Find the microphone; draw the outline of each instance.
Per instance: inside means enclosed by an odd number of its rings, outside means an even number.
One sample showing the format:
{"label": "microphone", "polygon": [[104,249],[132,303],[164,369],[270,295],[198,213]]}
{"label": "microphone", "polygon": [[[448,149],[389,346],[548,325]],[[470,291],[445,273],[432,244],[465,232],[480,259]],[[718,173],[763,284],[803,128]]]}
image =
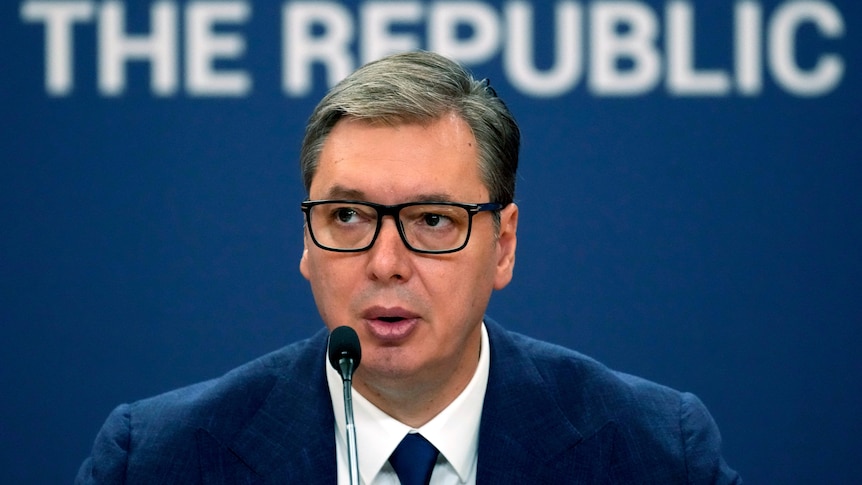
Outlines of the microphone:
{"label": "microphone", "polygon": [[343,380],[348,381],[352,381],[352,376],[355,370],[359,365],[361,358],[361,349],[359,340],[355,330],[347,326],[341,326],[336,328],[331,332],[329,340],[329,360],[331,364],[340,374]]}
{"label": "microphone", "polygon": [[339,326],[330,333],[328,353],[330,364],[340,373],[343,383],[344,407],[346,422],[347,451],[351,485],[360,485],[356,436],[352,403],[352,377],[361,360],[361,349],[359,340],[355,330],[347,326]]}

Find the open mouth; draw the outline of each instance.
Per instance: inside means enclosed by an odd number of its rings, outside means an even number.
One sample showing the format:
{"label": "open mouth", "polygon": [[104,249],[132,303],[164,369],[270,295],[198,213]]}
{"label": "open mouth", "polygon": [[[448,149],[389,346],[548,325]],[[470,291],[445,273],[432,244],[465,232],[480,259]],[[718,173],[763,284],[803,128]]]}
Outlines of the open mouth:
{"label": "open mouth", "polygon": [[367,309],[363,312],[362,316],[366,323],[366,328],[370,336],[378,340],[378,342],[386,342],[398,344],[414,332],[419,326],[422,317],[417,313],[406,308],[395,306],[390,307],[380,306],[374,306]]}
{"label": "open mouth", "polygon": [[391,316],[389,317],[379,317],[378,319],[382,321],[390,323],[394,323],[405,320],[405,318],[403,317]]}

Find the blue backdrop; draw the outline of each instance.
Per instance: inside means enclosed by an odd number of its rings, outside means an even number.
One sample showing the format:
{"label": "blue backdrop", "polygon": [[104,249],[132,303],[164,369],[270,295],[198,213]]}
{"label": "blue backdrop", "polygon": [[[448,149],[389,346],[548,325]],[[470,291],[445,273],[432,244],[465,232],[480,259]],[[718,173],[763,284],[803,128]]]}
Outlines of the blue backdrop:
{"label": "blue backdrop", "polygon": [[307,284],[298,273],[302,231],[297,152],[306,117],[330,84],[364,61],[397,49],[434,49],[461,59],[480,77],[488,77],[521,122],[523,143],[517,200],[522,210],[515,281],[493,299],[489,313],[511,328],[583,351],[616,368],[699,394],[722,428],[727,459],[751,483],[854,483],[862,473],[862,356],[862,221],[860,3],[848,0],[830,1],[418,2],[143,2],[15,0],[0,7],[1,96],[0,245],[0,483],[69,483],[112,406],[212,377],[321,327]]}

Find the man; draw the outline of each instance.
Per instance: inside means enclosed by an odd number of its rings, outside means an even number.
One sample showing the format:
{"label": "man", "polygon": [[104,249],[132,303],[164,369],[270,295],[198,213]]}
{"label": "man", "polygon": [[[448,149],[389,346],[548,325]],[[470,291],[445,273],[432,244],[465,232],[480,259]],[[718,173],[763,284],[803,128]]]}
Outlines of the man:
{"label": "man", "polygon": [[[721,459],[719,432],[704,406],[693,396],[612,371],[578,353],[510,333],[484,315],[492,292],[509,284],[514,267],[518,208],[513,201],[520,132],[511,114],[487,83],[476,81],[458,65],[431,52],[395,55],[366,65],[338,85],[319,103],[309,122],[301,152],[301,163],[308,200],[301,205],[306,217],[305,242],[299,270],[309,280],[319,312],[328,330],[347,325],[358,333],[363,357],[353,379],[360,478],[365,484],[395,484],[408,481],[400,463],[417,469],[417,459],[404,459],[401,451],[410,445],[429,452],[428,469],[420,472],[420,483],[532,483],[739,483],[739,478]],[[326,363],[327,329],[253,362],[217,379],[117,408],[107,420],[80,472],[76,483],[348,483],[349,472],[340,376]]]}

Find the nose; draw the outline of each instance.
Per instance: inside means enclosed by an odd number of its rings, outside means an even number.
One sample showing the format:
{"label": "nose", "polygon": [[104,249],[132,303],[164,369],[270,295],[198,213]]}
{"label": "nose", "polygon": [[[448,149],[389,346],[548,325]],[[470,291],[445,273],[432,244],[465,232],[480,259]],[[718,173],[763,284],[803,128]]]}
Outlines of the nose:
{"label": "nose", "polygon": [[384,282],[395,281],[406,281],[412,274],[411,252],[405,245],[401,238],[394,217],[387,216],[382,219],[380,231],[374,244],[368,251],[367,273],[372,280]]}

